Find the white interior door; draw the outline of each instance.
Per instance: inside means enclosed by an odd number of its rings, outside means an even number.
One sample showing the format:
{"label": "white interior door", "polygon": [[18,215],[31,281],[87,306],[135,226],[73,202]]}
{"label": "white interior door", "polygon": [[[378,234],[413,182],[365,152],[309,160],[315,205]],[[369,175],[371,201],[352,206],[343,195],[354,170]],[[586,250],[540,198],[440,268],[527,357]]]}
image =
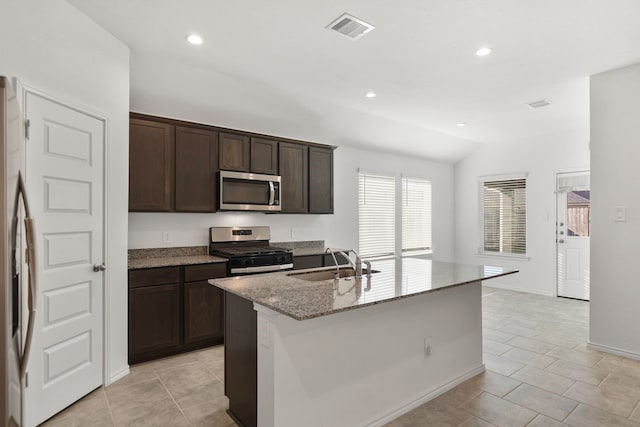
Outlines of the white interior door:
{"label": "white interior door", "polygon": [[25,398],[24,427],[37,425],[101,385],[103,381],[103,288],[104,274],[92,268],[103,263],[104,216],[103,209],[104,177],[104,121],[82,112],[32,93],[27,93],[25,108],[30,125],[26,145],[26,175],[33,215],[36,219],[38,258],[38,307]]}
{"label": "white interior door", "polygon": [[589,300],[590,292],[590,198],[589,172],[576,172],[557,174],[557,220],[556,235],[557,257],[557,290],[558,296]]}

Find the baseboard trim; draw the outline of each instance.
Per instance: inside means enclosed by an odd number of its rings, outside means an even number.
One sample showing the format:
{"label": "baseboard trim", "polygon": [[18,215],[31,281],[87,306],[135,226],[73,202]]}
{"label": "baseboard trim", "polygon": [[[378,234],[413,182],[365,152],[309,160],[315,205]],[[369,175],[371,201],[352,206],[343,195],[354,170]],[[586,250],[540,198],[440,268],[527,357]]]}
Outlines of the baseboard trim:
{"label": "baseboard trim", "polygon": [[587,347],[591,349],[624,357],[636,360],[640,360],[640,353],[631,352],[617,348],[601,344],[597,344],[590,341],[587,343]]}
{"label": "baseboard trim", "polygon": [[129,366],[125,366],[127,367],[125,368],[113,375],[109,378],[109,382],[104,386],[108,386],[128,375],[130,373],[130,369]]}
{"label": "baseboard trim", "polygon": [[512,286],[501,284],[491,283],[487,283],[485,286],[487,287],[511,291],[527,293],[539,295],[552,297],[556,297],[555,293],[551,292],[545,292],[540,290],[534,289],[529,289],[517,288]]}
{"label": "baseboard trim", "polygon": [[471,378],[485,371],[485,367],[482,363],[481,365],[455,378],[428,391],[423,395],[417,399],[405,404],[384,416],[368,423],[365,427],[380,427],[408,412],[437,397]]}

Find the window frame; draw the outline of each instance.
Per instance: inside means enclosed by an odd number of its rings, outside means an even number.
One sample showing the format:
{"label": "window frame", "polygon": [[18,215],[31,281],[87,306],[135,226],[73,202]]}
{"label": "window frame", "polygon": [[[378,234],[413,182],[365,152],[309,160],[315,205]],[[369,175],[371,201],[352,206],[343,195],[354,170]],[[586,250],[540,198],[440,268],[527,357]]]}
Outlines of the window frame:
{"label": "window frame", "polygon": [[[512,259],[528,261],[530,258],[528,254],[529,247],[528,220],[529,205],[528,198],[529,188],[528,181],[528,173],[522,172],[518,173],[480,176],[478,179],[478,186],[477,188],[479,221],[478,224],[478,241],[477,256]],[[498,181],[509,181],[512,180],[525,180],[525,215],[525,252],[521,254],[509,252],[501,252],[485,251],[484,216],[484,183]]]}
{"label": "window frame", "polygon": [[[360,187],[359,183],[361,174],[370,174],[390,177],[394,177],[395,197],[395,201],[394,205],[395,217],[394,230],[395,242],[394,253],[369,257],[365,258],[370,260],[401,259],[404,257],[413,257],[417,256],[430,258],[434,252],[433,215],[434,209],[433,199],[434,185],[433,181],[430,177],[415,175],[414,174],[406,175],[400,172],[393,173],[388,171],[357,168],[357,191],[358,225],[357,242],[358,252],[360,252]],[[408,179],[421,180],[429,182],[431,195],[430,205],[431,213],[430,217],[431,245],[429,250],[408,252],[404,252],[402,247],[403,245],[402,232],[403,224],[403,179]]]}
{"label": "window frame", "polygon": [[[433,182],[430,178],[420,177],[413,175],[400,174],[399,178],[400,192],[398,201],[399,205],[396,215],[399,215],[400,221],[400,230],[399,253],[400,257],[423,256],[428,255],[432,255],[434,251],[433,246],[433,210]],[[428,182],[429,186],[429,192],[430,198],[429,202],[430,214],[429,234],[430,240],[428,248],[412,249],[404,249],[404,241],[403,237],[404,231],[404,203],[403,203],[405,195],[404,193],[405,189],[404,182],[405,178],[406,180],[423,181]]]}

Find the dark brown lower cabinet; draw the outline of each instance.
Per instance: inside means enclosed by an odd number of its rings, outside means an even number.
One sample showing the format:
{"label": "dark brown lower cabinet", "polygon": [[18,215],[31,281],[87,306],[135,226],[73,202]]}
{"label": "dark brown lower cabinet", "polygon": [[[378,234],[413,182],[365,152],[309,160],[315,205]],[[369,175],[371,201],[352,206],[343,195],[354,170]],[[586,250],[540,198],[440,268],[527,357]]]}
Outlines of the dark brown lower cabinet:
{"label": "dark brown lower cabinet", "polygon": [[180,301],[180,283],[168,284],[134,288],[129,291],[129,354],[142,354],[156,352],[177,347],[180,343],[181,308]]}
{"label": "dark brown lower cabinet", "polygon": [[184,283],[184,309],[185,329],[184,343],[188,344],[205,340],[212,340],[223,336],[223,310],[216,310],[211,308],[216,307],[222,308],[223,304],[223,295],[221,290],[211,285],[206,281]]}
{"label": "dark brown lower cabinet", "polygon": [[224,292],[225,308],[225,394],[229,400],[229,413],[240,426],[247,427],[257,427],[257,314],[253,308],[253,303],[238,296]]}
{"label": "dark brown lower cabinet", "polygon": [[223,294],[221,290],[209,284],[208,279],[226,276],[226,263],[209,264],[130,270],[129,278],[129,363],[133,364],[200,348],[222,343],[224,338]]}

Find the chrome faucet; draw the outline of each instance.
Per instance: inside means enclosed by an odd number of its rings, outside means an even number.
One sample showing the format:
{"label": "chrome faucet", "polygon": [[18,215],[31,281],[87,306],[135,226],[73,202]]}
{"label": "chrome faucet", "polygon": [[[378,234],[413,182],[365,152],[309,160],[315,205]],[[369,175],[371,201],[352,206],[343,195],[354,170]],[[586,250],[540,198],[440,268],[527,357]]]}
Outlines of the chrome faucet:
{"label": "chrome faucet", "polygon": [[[325,252],[330,252],[336,266],[336,277],[339,278],[339,265],[336,258],[335,253],[342,255],[348,262],[354,270],[356,279],[361,279],[363,270],[362,271],[362,266],[363,260],[359,256],[355,250],[351,249],[346,251],[346,253],[343,251],[335,251],[329,248],[327,248]],[[371,266],[370,262],[365,260],[364,262],[367,267],[367,277],[371,278]],[[355,256],[355,261],[351,259],[349,253],[353,253]]]}

